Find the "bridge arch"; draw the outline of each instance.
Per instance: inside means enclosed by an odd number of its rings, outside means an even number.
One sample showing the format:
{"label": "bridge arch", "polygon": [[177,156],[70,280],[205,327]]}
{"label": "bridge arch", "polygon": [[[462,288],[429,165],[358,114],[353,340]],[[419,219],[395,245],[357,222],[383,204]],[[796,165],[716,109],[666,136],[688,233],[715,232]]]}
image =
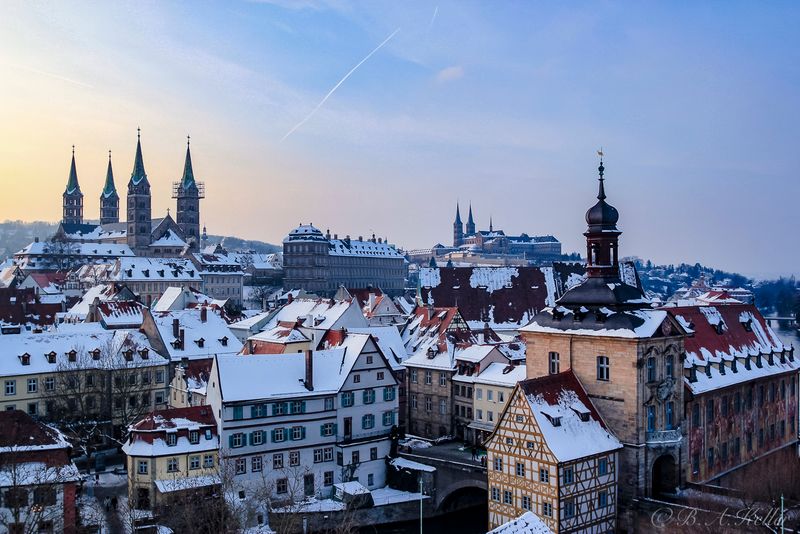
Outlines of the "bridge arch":
{"label": "bridge arch", "polygon": [[485,478],[481,479],[465,478],[454,482],[443,488],[437,488],[437,511],[445,512],[451,509],[457,509],[466,504],[483,504],[488,502],[488,484]]}

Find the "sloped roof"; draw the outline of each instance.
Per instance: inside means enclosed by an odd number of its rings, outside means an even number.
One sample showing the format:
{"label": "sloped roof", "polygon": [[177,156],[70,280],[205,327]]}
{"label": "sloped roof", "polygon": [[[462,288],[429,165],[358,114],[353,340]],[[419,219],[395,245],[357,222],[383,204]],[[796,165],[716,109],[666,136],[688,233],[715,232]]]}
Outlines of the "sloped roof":
{"label": "sloped roof", "polygon": [[420,269],[421,294],[423,302],[432,301],[437,306],[457,306],[463,317],[473,328],[486,322],[495,329],[512,328],[525,325],[535,314],[548,306],[552,306],[568,287],[582,280],[584,268],[577,264],[557,263],[552,267],[442,267],[438,268],[424,267]]}
{"label": "sloped roof", "polygon": [[[658,329],[667,318],[667,314],[664,310],[646,309],[636,310],[616,311],[605,308],[599,308],[602,318],[598,318],[598,313],[587,309],[579,310],[580,315],[577,319],[573,310],[559,306],[555,308],[549,308],[536,315],[530,324],[520,329],[521,332],[556,333],[566,333],[576,335],[616,337],[634,339],[650,338],[658,333]],[[677,327],[673,335],[677,335]]]}
{"label": "sloped roof", "polygon": [[41,450],[46,449],[65,449],[71,447],[63,435],[56,429],[35,420],[25,412],[18,410],[3,410],[0,414],[0,426],[3,430],[0,434],[0,452]]}
{"label": "sloped roof", "polygon": [[542,519],[537,516],[531,511],[527,511],[519,517],[501,525],[486,534],[552,534],[553,532]]}
{"label": "sloped roof", "polygon": [[[169,357],[174,361],[179,361],[183,358],[196,359],[210,358],[220,354],[237,354],[242,348],[242,344],[230,330],[223,318],[210,309],[205,309],[205,322],[202,318],[203,308],[193,308],[188,310],[156,311],[152,312],[152,316]],[[184,347],[176,345],[177,338],[173,334],[173,320],[178,320],[178,329],[184,331]]]}
{"label": "sloped roof", "polygon": [[187,429],[199,426],[211,426],[216,425],[213,409],[209,406],[195,406],[191,407],[163,409],[150,412],[132,426],[131,429],[137,431],[153,431],[169,429]]}

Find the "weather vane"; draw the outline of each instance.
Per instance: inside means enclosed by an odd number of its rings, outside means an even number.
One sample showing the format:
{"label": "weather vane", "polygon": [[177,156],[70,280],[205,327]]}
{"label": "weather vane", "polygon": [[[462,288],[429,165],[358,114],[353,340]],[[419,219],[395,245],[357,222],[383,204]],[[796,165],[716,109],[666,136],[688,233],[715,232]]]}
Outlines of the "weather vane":
{"label": "weather vane", "polygon": [[604,155],[602,145],[598,151],[597,149],[597,153],[601,160],[601,164]]}

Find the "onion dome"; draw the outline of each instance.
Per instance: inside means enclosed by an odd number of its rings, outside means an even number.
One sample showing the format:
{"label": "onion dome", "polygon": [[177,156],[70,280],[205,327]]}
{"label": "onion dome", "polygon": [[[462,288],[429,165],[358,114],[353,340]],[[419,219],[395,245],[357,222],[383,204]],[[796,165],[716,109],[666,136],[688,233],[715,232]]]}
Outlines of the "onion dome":
{"label": "onion dome", "polygon": [[604,167],[601,159],[600,167],[598,167],[599,175],[599,183],[598,202],[587,211],[585,218],[591,232],[612,230],[617,231],[616,223],[618,222],[619,216],[618,210],[605,201],[606,197],[604,189]]}

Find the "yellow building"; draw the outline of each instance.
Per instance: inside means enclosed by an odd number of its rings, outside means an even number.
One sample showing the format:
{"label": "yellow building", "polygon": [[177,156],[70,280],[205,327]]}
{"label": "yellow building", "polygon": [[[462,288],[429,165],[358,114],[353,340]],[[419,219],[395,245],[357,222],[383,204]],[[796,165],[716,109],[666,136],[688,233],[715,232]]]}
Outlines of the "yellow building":
{"label": "yellow building", "polygon": [[614,532],[616,528],[618,469],[618,452],[623,446],[606,427],[579,381],[571,371],[523,381],[514,389],[494,432],[486,442],[489,493],[489,531],[528,512],[534,513],[554,532]]}
{"label": "yellow building", "polygon": [[194,497],[199,493],[211,493],[220,483],[218,455],[219,441],[215,419],[210,406],[195,406],[186,408],[177,408],[154,411],[132,426],[129,438],[122,449],[127,456],[129,502],[137,509],[158,509],[189,493]]}
{"label": "yellow building", "polygon": [[472,385],[474,401],[474,418],[469,426],[474,432],[475,441],[481,445],[494,430],[517,382],[526,379],[526,369],[524,364],[513,366],[509,364],[500,362],[493,362],[478,375],[473,377]]}

